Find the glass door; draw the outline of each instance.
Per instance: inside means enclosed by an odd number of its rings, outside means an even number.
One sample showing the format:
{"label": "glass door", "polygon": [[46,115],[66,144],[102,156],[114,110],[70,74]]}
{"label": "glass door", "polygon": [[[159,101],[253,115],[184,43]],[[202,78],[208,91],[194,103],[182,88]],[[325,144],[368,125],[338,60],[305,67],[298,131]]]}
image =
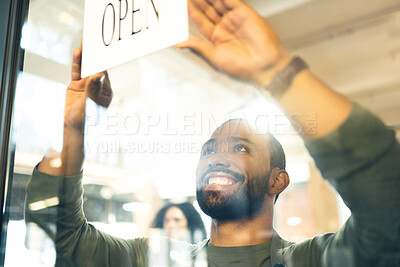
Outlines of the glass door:
{"label": "glass door", "polygon": [[[82,141],[74,159],[84,157],[83,172],[65,173],[63,153],[77,139],[67,140],[69,130],[65,107],[75,87],[70,85],[71,71],[79,62],[79,54],[73,54],[81,43],[83,28],[84,0],[0,0],[1,96],[1,141],[0,190],[2,198],[1,266],[73,266],[80,263],[95,267],[105,262],[105,250],[119,248],[111,253],[118,259],[130,261],[117,255],[122,252],[138,253],[140,260],[152,266],[206,266],[206,255],[200,254],[193,259],[186,257],[190,252],[167,237],[193,244],[208,239],[211,219],[202,212],[196,200],[196,168],[203,145],[217,127],[229,119],[244,118],[256,125],[260,131],[273,133],[286,150],[287,171],[291,174],[291,185],[280,197],[275,207],[274,226],[287,240],[300,241],[322,233],[336,231],[351,214],[338,197],[322,179],[295,130],[275,103],[247,84],[229,77],[214,69],[192,52],[170,47],[107,71],[114,97],[108,108],[99,107],[90,99],[84,101],[85,121],[75,133]],[[359,1],[354,9],[348,9],[346,1],[336,1],[334,8],[326,1],[247,1],[272,23],[291,53],[302,55],[318,75],[350,97],[369,107],[398,131],[399,90],[391,90],[400,83],[397,72],[399,62],[397,25],[399,14],[397,1],[366,5]],[[377,51],[387,63],[379,65],[379,72],[365,66],[373,66],[376,59],[369,51]],[[190,34],[199,37],[200,33],[190,26]],[[311,113],[310,124],[315,125],[317,116]],[[139,253],[150,243],[148,254]],[[45,172],[46,165],[59,171]],[[364,47],[355,54],[349,48]],[[345,16],[335,16],[344,10],[350,12]],[[116,243],[108,249],[103,243]],[[126,266],[124,261],[112,266]],[[337,62],[328,68],[333,57]],[[151,0],[135,1],[150,4]],[[124,1],[110,0],[118,4]],[[390,12],[382,19],[384,12]],[[314,23],[318,19],[324,23]],[[383,37],[384,29],[389,29]]]}

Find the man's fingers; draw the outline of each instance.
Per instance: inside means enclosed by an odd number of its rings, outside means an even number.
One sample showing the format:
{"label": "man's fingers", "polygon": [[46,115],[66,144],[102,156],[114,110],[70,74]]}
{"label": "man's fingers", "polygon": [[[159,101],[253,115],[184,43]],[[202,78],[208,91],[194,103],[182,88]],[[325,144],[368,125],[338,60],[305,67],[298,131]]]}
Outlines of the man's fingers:
{"label": "man's fingers", "polygon": [[112,92],[110,83],[107,72],[101,72],[103,73],[98,73],[89,77],[87,83],[87,96],[91,98],[97,104],[102,106],[107,107],[110,105],[112,97]]}
{"label": "man's fingers", "polygon": [[71,77],[72,81],[76,81],[81,79],[81,63],[82,49],[80,48],[76,48],[73,54],[72,68],[71,73]]}
{"label": "man's fingers", "polygon": [[209,3],[213,5],[215,9],[221,16],[227,12],[228,10],[225,6],[222,0],[208,0]]}
{"label": "man's fingers", "polygon": [[107,93],[108,92],[111,95],[112,95],[112,89],[111,84],[108,74],[108,72],[106,71],[103,72],[104,78],[104,86],[103,86],[106,91],[108,91],[104,93]]}
{"label": "man's fingers", "polygon": [[193,0],[193,1],[196,5],[209,20],[215,24],[219,22],[221,18],[221,14],[218,13],[218,12],[213,5],[209,5],[211,4],[207,1],[203,0]]}
{"label": "man's fingers", "polygon": [[87,90],[89,94],[93,94],[96,95],[101,88],[105,78],[105,75],[102,73],[98,73],[88,77],[87,86]]}
{"label": "man's fingers", "polygon": [[210,39],[215,25],[214,24],[210,19],[206,17],[200,9],[195,4],[190,1],[188,1],[188,5],[189,15],[192,20],[197,26],[202,33],[209,39]]}
{"label": "man's fingers", "polygon": [[241,0],[222,0],[223,3],[225,7],[229,10],[233,9],[240,6],[241,5],[242,5],[245,3]]}
{"label": "man's fingers", "polygon": [[187,48],[192,49],[192,50],[200,55],[209,62],[210,62],[211,65],[215,66],[216,61],[215,60],[215,49],[214,47],[209,41],[193,37],[190,37],[188,40],[181,43],[176,46],[179,48]]}

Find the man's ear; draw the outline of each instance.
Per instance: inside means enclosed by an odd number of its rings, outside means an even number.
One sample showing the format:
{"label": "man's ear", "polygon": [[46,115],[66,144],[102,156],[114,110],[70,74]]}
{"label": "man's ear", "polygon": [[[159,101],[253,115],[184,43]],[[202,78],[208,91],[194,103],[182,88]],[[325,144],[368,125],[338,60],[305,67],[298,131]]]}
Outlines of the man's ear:
{"label": "man's ear", "polygon": [[274,195],[280,194],[280,193],[284,191],[287,186],[289,185],[290,181],[288,173],[286,171],[279,168],[274,168],[271,172],[270,174],[269,183],[268,193]]}

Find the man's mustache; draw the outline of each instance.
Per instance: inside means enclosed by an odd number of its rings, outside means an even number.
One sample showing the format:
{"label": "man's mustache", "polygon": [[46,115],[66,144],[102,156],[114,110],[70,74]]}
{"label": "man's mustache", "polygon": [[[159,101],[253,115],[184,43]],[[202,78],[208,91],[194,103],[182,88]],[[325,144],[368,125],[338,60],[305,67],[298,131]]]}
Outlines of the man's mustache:
{"label": "man's mustache", "polygon": [[245,176],[244,175],[226,168],[222,167],[211,167],[205,172],[201,175],[200,180],[201,184],[203,182],[207,174],[214,172],[223,172],[231,175],[241,182],[242,182],[245,180]]}

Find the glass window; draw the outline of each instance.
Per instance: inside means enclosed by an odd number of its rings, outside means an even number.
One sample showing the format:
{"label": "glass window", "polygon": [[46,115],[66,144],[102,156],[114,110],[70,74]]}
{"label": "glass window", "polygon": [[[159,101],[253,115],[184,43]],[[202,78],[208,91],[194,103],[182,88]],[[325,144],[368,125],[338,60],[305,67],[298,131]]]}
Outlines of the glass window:
{"label": "glass window", "polygon": [[[201,209],[196,199],[196,169],[199,159],[204,152],[203,145],[220,125],[231,119],[245,119],[262,133],[272,133],[282,145],[286,154],[286,169],[292,182],[278,198],[273,219],[274,228],[287,240],[298,242],[319,234],[338,231],[351,214],[341,198],[322,177],[298,133],[298,125],[292,126],[276,102],[263,96],[256,88],[214,69],[192,52],[171,47],[114,68],[108,71],[113,93],[113,100],[108,108],[99,107],[90,99],[85,102],[86,114],[82,148],[85,157],[82,177],[83,199],[83,214],[80,209],[80,178],[76,176],[64,179],[38,174],[37,165],[45,155],[51,158],[52,167],[62,166],[60,152],[67,149],[64,110],[74,50],[80,46],[83,28],[84,0],[31,0],[28,17],[23,27],[21,45],[25,51],[24,66],[18,77],[13,115],[12,141],[15,146],[15,157],[9,202],[10,210],[6,245],[5,266],[54,266],[61,263],[57,256],[56,246],[69,252],[76,248],[74,262],[87,256],[79,253],[80,246],[88,246],[90,253],[104,253],[110,249],[117,256],[125,250],[134,251],[129,240],[138,238],[135,244],[142,246],[149,244],[149,266],[203,266],[207,264],[206,256],[199,253],[195,265],[185,256],[191,248],[159,236],[165,236],[195,244],[210,237],[211,220]],[[262,15],[267,18],[289,51],[304,57],[315,73],[338,91],[373,111],[399,135],[399,96],[399,12],[395,2],[375,3],[368,1],[365,8],[360,0],[354,2],[354,9],[347,8],[347,1],[312,1],[282,1],[275,5],[261,1],[248,1]],[[318,114],[311,112],[306,115],[310,127],[318,124]],[[39,184],[29,182],[34,171],[45,182]],[[25,208],[26,187],[30,183],[31,197]],[[94,244],[99,239],[116,245],[109,247]],[[86,218],[90,225],[79,232],[74,231],[85,223]],[[78,239],[86,237],[90,240],[79,245]],[[220,146],[221,151],[226,152],[231,148]],[[130,261],[121,256],[120,264]],[[191,35],[200,35],[191,27]],[[23,215],[27,207],[29,214]]]}

